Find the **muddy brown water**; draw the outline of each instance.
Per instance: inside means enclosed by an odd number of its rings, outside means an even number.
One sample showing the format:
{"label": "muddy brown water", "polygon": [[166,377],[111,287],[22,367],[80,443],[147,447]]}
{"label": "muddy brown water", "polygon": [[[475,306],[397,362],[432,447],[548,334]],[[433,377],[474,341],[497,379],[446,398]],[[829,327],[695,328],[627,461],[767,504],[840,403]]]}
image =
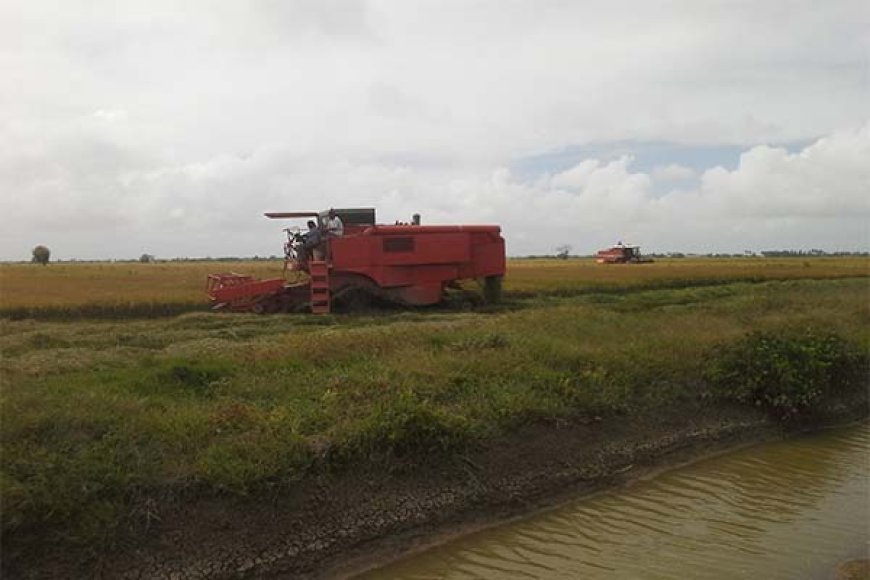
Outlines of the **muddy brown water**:
{"label": "muddy brown water", "polygon": [[574,501],[551,511],[468,535],[359,576],[365,579],[527,579],[622,578],[663,579],[683,578],[704,579],[756,578],[777,579],[831,579],[838,564],[850,559],[867,558],[870,539],[870,422],[746,448],[637,481],[629,487]]}

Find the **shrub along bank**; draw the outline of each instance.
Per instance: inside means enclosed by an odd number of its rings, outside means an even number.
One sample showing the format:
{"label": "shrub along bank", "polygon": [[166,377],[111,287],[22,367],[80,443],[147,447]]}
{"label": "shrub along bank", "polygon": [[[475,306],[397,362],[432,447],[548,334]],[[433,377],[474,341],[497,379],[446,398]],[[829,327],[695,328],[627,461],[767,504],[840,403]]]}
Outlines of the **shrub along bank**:
{"label": "shrub along bank", "polygon": [[47,545],[71,547],[94,555],[118,546],[159,517],[161,504],[181,498],[254,496],[288,490],[320,472],[339,473],[365,463],[403,470],[435,462],[529,424],[543,425],[598,421],[629,421],[681,406],[746,404],[762,406],[786,421],[866,386],[869,334],[866,279],[771,282],[541,298],[517,308],[487,313],[425,311],[330,317],[187,314],[171,319],[64,323],[0,321],[3,383],[0,429],[5,565],[12,565]]}
{"label": "shrub along bank", "polygon": [[755,331],[732,344],[725,345],[711,357],[707,375],[717,396],[761,407],[777,417],[786,419],[813,412],[818,404],[851,385],[860,386],[867,378],[867,356],[858,347],[831,331],[806,328],[798,330],[790,329],[783,333]]}

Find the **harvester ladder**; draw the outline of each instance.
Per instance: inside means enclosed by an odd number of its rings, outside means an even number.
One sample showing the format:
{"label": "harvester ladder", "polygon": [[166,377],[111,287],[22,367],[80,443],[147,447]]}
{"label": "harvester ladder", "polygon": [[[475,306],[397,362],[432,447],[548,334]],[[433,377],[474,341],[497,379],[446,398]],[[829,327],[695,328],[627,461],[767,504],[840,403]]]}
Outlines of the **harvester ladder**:
{"label": "harvester ladder", "polygon": [[310,261],[309,265],[311,308],[311,312],[315,314],[324,314],[330,312],[330,292],[328,263],[321,261]]}

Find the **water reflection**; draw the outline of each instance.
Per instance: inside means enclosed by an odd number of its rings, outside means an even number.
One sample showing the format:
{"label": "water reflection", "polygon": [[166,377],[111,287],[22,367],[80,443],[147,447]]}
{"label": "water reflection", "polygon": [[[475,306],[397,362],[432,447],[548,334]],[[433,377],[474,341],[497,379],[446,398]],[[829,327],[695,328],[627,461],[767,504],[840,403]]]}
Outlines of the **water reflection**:
{"label": "water reflection", "polygon": [[829,578],[838,561],[866,556],[870,537],[870,464],[870,423],[751,448],[682,468],[616,492],[589,498],[519,522],[468,536],[363,576],[368,579],[503,578],[701,578]]}

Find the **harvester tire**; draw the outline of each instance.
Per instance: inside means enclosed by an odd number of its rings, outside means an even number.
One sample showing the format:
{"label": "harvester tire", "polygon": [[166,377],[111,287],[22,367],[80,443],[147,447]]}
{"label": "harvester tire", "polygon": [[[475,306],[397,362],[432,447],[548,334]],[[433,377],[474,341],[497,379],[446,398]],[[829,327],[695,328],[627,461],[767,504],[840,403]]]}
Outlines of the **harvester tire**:
{"label": "harvester tire", "polygon": [[484,298],[486,303],[491,304],[496,304],[501,301],[502,291],[502,276],[487,276],[484,281]]}
{"label": "harvester tire", "polygon": [[280,295],[274,295],[261,299],[252,306],[252,312],[256,314],[270,314],[280,312],[283,308],[281,297]]}
{"label": "harvester tire", "polygon": [[351,287],[342,296],[339,301],[343,310],[347,312],[358,312],[367,310],[371,307],[373,296],[364,287]]}

